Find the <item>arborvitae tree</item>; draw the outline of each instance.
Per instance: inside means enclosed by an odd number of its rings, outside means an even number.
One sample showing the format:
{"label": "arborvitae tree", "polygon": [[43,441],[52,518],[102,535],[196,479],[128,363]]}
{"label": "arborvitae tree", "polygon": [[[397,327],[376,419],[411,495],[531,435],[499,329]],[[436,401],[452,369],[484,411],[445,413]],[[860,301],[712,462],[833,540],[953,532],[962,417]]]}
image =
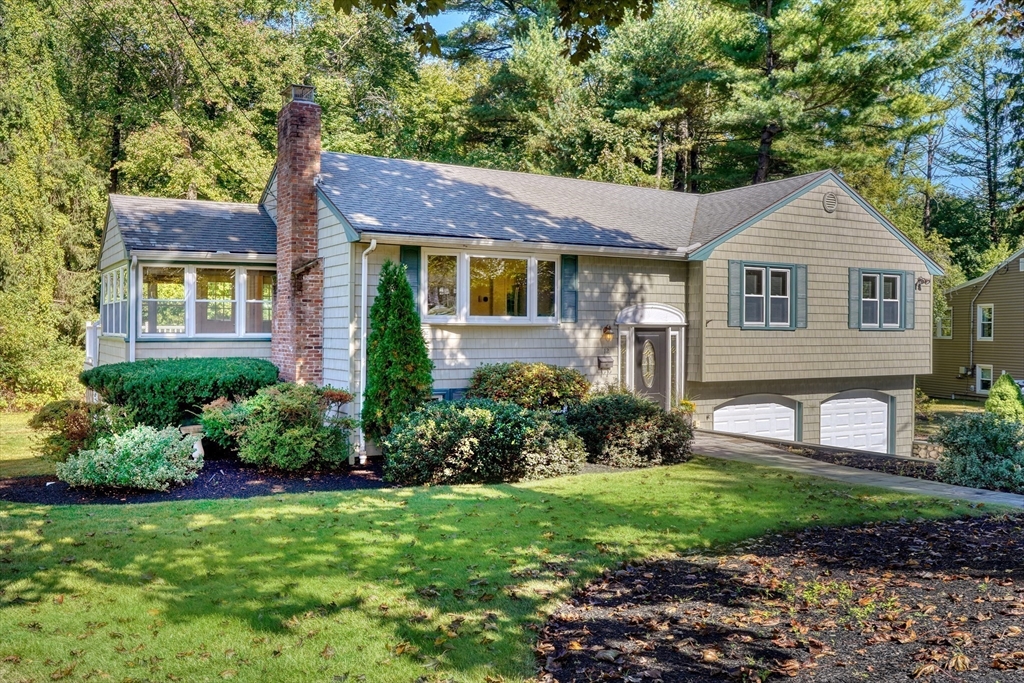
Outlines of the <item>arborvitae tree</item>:
{"label": "arborvitae tree", "polygon": [[362,427],[365,435],[377,442],[389,434],[393,426],[406,414],[418,408],[431,398],[433,364],[429,358],[413,296],[403,265],[386,260],[380,273],[376,296],[369,312],[369,331],[367,342],[366,388],[362,408]]}
{"label": "arborvitae tree", "polygon": [[1020,388],[1009,373],[1003,373],[992,386],[985,404],[985,410],[1007,419],[1024,422],[1024,398]]}

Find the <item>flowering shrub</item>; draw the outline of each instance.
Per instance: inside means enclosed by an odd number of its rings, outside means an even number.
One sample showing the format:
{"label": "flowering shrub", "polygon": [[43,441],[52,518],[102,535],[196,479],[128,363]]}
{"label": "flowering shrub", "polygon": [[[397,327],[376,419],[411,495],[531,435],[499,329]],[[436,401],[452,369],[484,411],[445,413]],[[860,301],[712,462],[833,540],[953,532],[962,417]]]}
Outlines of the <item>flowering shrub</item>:
{"label": "flowering shrub", "polygon": [[590,384],[583,374],[574,369],[539,363],[516,362],[483,365],[474,371],[467,393],[467,398],[477,398],[512,402],[529,409],[556,409],[581,402],[590,390]]}
{"label": "flowering shrub", "polygon": [[385,459],[384,476],[388,481],[404,485],[486,483],[509,482],[578,473],[587,458],[582,443],[559,416],[553,416],[547,411],[531,411],[512,403],[473,399],[464,401],[430,403],[403,418],[383,441]]}
{"label": "flowering shrub", "polygon": [[351,455],[350,433],[353,421],[339,411],[353,399],[350,393],[328,387],[283,383],[258,390],[256,396],[238,404],[220,398],[205,406],[200,420],[208,438],[225,448],[237,448],[239,459],[247,463],[287,470],[338,466]]}
{"label": "flowering shrub", "polygon": [[135,425],[125,410],[116,406],[93,404],[78,400],[61,400],[46,404],[29,420],[29,426],[43,436],[36,442],[39,454],[61,463],[80,450],[94,448],[102,437],[120,433]]}
{"label": "flowering shrub", "polygon": [[960,415],[943,421],[938,432],[930,440],[944,447],[936,471],[937,478],[947,483],[996,490],[1024,493],[1024,423],[987,412]]}
{"label": "flowering shrub", "polygon": [[566,419],[586,445],[589,461],[616,467],[641,467],[684,462],[690,458],[693,433],[688,417],[678,411],[667,412],[648,399],[626,392],[608,392],[593,395],[581,404],[570,408]]}
{"label": "flowering shrub", "polygon": [[160,430],[147,426],[139,426],[121,434],[102,437],[95,449],[81,451],[56,466],[58,478],[72,486],[134,488],[166,491],[170,485],[189,483],[196,478],[203,465],[202,456],[193,453],[196,437],[182,435],[178,429],[171,427]]}

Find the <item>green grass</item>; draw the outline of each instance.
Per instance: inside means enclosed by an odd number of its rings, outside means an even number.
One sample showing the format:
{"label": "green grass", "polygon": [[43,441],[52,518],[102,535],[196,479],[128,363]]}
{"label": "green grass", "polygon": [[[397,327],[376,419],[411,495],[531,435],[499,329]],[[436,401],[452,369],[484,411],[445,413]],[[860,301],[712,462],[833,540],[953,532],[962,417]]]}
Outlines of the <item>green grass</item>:
{"label": "green grass", "polygon": [[28,424],[31,413],[0,413],[0,478],[54,474],[54,464],[33,452],[31,441],[34,435]]}
{"label": "green grass", "polygon": [[534,628],[568,591],[623,560],[704,549],[778,530],[816,524],[850,524],[867,520],[942,516],[967,511],[958,504],[795,476],[768,468],[699,458],[685,465],[619,473],[584,475],[519,485],[446,487],[285,495],[244,500],[188,501],[144,505],[59,507],[0,504],[0,680],[69,680],[306,681],[524,680],[532,675]]}
{"label": "green grass", "polygon": [[933,416],[928,420],[917,419],[915,427],[915,438],[926,439],[937,432],[943,420],[960,414],[984,411],[984,402],[980,401],[961,399],[954,400],[946,399],[934,399],[933,404]]}

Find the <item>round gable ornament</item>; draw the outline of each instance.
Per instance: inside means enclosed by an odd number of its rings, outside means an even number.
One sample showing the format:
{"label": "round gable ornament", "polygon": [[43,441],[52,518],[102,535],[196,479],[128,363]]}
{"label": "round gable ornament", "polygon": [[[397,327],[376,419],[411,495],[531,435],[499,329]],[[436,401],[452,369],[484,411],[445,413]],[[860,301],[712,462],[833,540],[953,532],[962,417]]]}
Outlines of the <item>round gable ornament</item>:
{"label": "round gable ornament", "polygon": [[830,191],[825,193],[822,198],[823,209],[828,213],[834,213],[838,204],[838,199],[836,194]]}

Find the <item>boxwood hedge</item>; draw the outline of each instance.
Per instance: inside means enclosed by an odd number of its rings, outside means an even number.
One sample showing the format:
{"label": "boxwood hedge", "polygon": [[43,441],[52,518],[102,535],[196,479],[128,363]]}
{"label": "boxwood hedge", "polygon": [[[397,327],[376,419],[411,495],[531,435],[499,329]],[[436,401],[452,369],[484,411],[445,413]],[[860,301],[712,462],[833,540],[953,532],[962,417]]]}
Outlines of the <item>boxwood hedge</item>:
{"label": "boxwood hedge", "polygon": [[171,425],[179,425],[201,414],[202,406],[220,397],[243,398],[254,395],[260,388],[274,384],[278,381],[278,369],[269,361],[251,358],[189,358],[162,360],[149,359],[135,362],[102,365],[81,373],[80,380],[86,387],[95,391],[108,403],[125,407],[130,411],[137,423],[162,428]]}

